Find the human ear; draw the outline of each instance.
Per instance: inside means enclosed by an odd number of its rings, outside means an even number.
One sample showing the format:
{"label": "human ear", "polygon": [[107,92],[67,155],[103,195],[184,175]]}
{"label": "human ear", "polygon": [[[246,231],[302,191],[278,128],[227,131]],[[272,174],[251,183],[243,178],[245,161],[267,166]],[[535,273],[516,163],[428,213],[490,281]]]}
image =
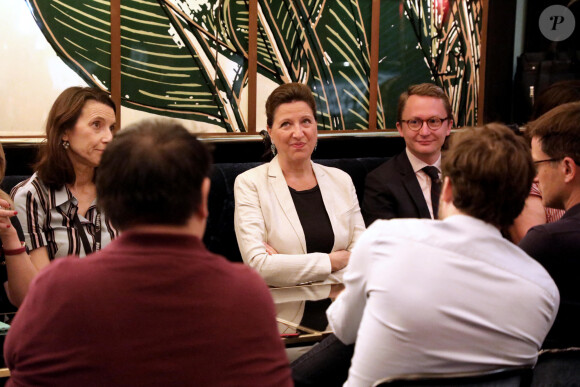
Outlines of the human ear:
{"label": "human ear", "polygon": [[443,181],[443,185],[441,191],[440,200],[445,202],[448,203],[452,203],[453,201],[452,187],[452,183],[449,177],[445,176]]}
{"label": "human ear", "polygon": [[208,205],[208,200],[211,182],[209,178],[205,177],[202,183],[201,188],[201,201],[199,209],[199,214],[205,219],[207,218],[209,214]]}
{"label": "human ear", "polygon": [[402,126],[400,122],[396,122],[396,127],[401,137],[403,137]]}
{"label": "human ear", "polygon": [[578,171],[578,167],[572,158],[568,157],[564,157],[563,162],[564,180],[567,184],[568,183],[574,180],[576,176],[576,172]]}

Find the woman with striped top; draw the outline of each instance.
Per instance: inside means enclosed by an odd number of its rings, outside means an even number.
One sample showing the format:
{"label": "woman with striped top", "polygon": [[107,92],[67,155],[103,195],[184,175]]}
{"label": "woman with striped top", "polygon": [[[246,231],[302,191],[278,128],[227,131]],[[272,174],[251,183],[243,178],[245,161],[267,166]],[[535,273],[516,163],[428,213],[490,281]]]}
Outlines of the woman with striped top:
{"label": "woman with striped top", "polygon": [[35,173],[27,180],[17,185],[11,192],[21,225],[24,232],[25,243],[30,252],[30,260],[39,271],[53,259],[70,255],[83,257],[103,247],[117,236],[117,232],[96,205],[95,173],[106,145],[111,141],[115,127],[115,106],[106,92],[94,88],[82,87],[71,87],[62,92],[54,103],[49,113],[46,126],[46,139],[39,151],[39,160],[35,167]]}

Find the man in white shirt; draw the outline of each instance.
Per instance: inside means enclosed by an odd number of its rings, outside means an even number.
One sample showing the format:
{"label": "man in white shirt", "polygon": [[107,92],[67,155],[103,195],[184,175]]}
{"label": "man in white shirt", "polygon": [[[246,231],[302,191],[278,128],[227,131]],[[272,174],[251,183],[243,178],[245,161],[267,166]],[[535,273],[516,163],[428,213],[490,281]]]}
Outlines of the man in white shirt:
{"label": "man in white shirt", "polygon": [[406,218],[436,218],[440,187],[441,149],[453,125],[453,117],[449,99],[443,90],[434,84],[425,83],[411,86],[399,98],[396,125],[400,135],[405,139],[406,149],[371,172],[366,177],[362,211],[367,226],[377,219]]}
{"label": "man in white shirt", "polygon": [[538,351],[555,318],[559,303],[559,293],[552,279],[541,265],[501,236],[500,228],[509,225],[522,209],[535,173],[531,155],[524,142],[503,125],[492,124],[457,134],[444,158],[442,168],[444,178],[439,207],[440,221],[420,219],[402,219],[375,222],[356,243],[344,278],[346,289],[330,307],[327,313],[331,327],[340,341],[346,344],[356,343],[346,386],[370,386],[378,379],[412,373],[437,373],[478,371],[535,364]]}

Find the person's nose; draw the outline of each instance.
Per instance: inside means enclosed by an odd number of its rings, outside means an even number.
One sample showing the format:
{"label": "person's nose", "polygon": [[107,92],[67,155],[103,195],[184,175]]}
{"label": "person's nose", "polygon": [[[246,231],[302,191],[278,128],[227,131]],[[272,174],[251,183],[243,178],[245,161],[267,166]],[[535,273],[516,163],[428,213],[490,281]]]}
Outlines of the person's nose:
{"label": "person's nose", "polygon": [[419,130],[419,134],[425,136],[429,135],[431,132],[430,128],[428,126],[427,121],[423,121],[420,129]]}
{"label": "person's nose", "polygon": [[112,140],[113,136],[113,130],[105,130],[102,138],[102,142],[107,143],[108,143]]}
{"label": "person's nose", "polygon": [[304,134],[304,130],[303,129],[299,123],[298,123],[293,126],[292,136],[297,139],[298,139],[302,138]]}

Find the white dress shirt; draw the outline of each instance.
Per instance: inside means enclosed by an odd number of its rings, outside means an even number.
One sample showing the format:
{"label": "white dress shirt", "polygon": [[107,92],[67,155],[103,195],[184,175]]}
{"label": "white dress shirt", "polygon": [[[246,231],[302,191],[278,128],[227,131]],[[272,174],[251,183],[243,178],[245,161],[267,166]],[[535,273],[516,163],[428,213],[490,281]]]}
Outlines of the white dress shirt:
{"label": "white dress shirt", "polygon": [[422,191],[424,197],[430,213],[432,219],[434,219],[433,208],[431,197],[431,187],[432,183],[430,177],[422,169],[427,166],[433,166],[437,168],[440,179],[441,177],[441,153],[435,163],[431,165],[424,162],[411,153],[407,147],[405,150]]}
{"label": "white dress shirt", "polygon": [[463,215],[454,215],[443,220],[401,219],[377,221],[362,235],[354,249],[344,279],[346,288],[327,311],[329,322],[337,337],[346,344],[357,342],[346,386],[369,386],[380,378],[412,373],[481,371],[501,367],[533,365],[543,341],[555,318],[559,303],[559,293],[552,279],[540,264],[502,237],[498,229],[478,219]]}

